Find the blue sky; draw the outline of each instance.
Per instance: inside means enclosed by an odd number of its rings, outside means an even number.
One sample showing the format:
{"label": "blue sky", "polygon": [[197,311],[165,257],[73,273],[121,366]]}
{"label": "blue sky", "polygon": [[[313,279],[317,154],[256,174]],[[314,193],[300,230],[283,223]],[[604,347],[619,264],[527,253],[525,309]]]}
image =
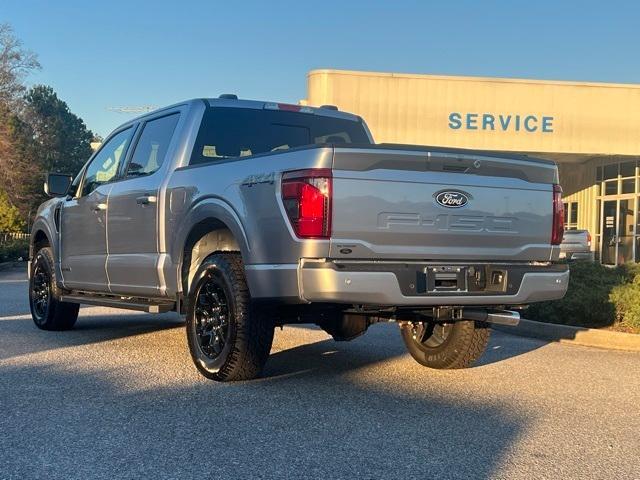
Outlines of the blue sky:
{"label": "blue sky", "polygon": [[43,69],[29,79],[30,83],[49,83],[94,132],[104,135],[130,116],[107,111],[107,106],[155,104],[164,105],[187,98],[231,92],[250,98],[295,102],[306,96],[306,72],[317,67],[399,72],[640,83],[640,2],[502,1],[409,1],[377,2],[324,0],[320,2],[290,1],[140,1],[0,0],[0,22],[9,22],[27,47],[38,54]]}

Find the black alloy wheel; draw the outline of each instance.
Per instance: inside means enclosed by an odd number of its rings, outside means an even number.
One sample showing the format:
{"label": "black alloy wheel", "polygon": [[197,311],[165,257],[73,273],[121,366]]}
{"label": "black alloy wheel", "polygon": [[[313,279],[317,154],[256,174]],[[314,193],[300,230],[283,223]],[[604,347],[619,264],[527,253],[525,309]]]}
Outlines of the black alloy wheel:
{"label": "black alloy wheel", "polygon": [[433,321],[419,322],[404,322],[400,324],[401,335],[410,354],[417,362],[424,366],[437,369],[452,369],[469,367],[482,356],[488,343],[491,328],[486,323],[463,319],[450,322],[437,322]]}
{"label": "black alloy wheel", "polygon": [[191,357],[198,371],[207,378],[218,381],[232,381],[253,379],[260,375],[269,355],[274,333],[274,324],[265,311],[252,301],[246,281],[243,262],[239,252],[219,252],[211,255],[205,259],[192,280],[187,302],[186,334]]}
{"label": "black alloy wheel", "polygon": [[36,324],[43,324],[46,320],[51,298],[51,292],[50,287],[51,279],[48,271],[42,263],[36,263],[33,273],[33,277],[30,292],[30,300],[32,305],[33,319]]}
{"label": "black alloy wheel", "polygon": [[435,348],[441,346],[451,334],[453,327],[453,323],[435,322],[423,322],[419,323],[413,323],[411,331],[412,337],[420,346],[427,348]]}
{"label": "black alloy wheel", "polygon": [[79,304],[61,301],[62,291],[57,285],[55,275],[55,264],[52,249],[48,246],[44,246],[37,252],[32,262],[32,270],[29,281],[29,305],[33,320],[38,329],[60,331],[72,329],[78,319]]}
{"label": "black alloy wheel", "polygon": [[230,329],[229,324],[229,307],[227,297],[221,285],[216,282],[212,277],[201,284],[197,293],[197,300],[195,308],[195,312],[196,320],[195,327],[198,344],[203,354],[207,357],[212,360],[216,359],[222,352],[227,343]]}

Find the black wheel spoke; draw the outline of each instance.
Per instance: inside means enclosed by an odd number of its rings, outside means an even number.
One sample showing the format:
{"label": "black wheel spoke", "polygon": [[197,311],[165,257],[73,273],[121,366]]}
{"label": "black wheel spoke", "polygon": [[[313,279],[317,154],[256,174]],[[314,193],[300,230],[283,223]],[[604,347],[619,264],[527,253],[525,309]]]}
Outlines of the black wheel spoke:
{"label": "black wheel spoke", "polygon": [[33,274],[33,277],[31,289],[31,299],[35,312],[34,312],[39,319],[43,319],[46,316],[50,300],[50,277],[48,273],[42,265],[38,263],[36,263]]}
{"label": "black wheel spoke", "polygon": [[211,346],[216,355],[219,355],[222,350],[223,345],[221,340],[219,336],[215,335],[217,336],[212,336],[212,339]]}
{"label": "black wheel spoke", "polygon": [[212,279],[208,279],[201,286],[197,295],[197,302],[195,307],[196,323],[196,334],[201,351],[210,359],[215,359],[221,354],[227,341],[228,329],[228,312],[226,295],[222,286]]}
{"label": "black wheel spoke", "polygon": [[412,327],[412,337],[415,342],[427,348],[435,348],[444,344],[447,340],[452,330],[453,324],[449,323],[424,322],[420,323],[414,323]]}
{"label": "black wheel spoke", "polygon": [[437,343],[441,344],[444,340],[444,334],[443,327],[439,325],[433,329],[432,337]]}

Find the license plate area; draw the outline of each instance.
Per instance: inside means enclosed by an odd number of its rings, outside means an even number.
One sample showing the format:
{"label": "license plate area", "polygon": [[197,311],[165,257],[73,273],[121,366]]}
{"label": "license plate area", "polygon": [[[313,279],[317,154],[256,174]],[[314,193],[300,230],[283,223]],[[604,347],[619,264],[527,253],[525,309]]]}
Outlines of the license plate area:
{"label": "license plate area", "polygon": [[425,268],[424,273],[426,277],[426,292],[468,292],[467,277],[468,266],[455,266],[439,265],[437,266],[430,266]]}

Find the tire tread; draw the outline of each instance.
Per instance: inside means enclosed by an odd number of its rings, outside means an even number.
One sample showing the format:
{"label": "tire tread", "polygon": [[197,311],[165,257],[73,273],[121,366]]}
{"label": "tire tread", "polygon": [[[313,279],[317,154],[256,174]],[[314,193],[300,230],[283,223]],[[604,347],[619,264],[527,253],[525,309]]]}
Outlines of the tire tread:
{"label": "tire tread", "polygon": [[77,320],[79,312],[79,303],[63,302],[58,300],[62,293],[55,280],[54,263],[53,253],[51,247],[47,246],[39,249],[35,257],[37,262],[40,255],[48,265],[50,280],[50,289],[51,295],[47,321],[43,323],[36,322],[34,317],[34,322],[39,329],[51,331],[65,331],[73,328]]}
{"label": "tire tread", "polygon": [[[208,372],[196,364],[201,372],[209,378],[220,381],[237,381],[253,379],[259,376],[268,358],[272,343],[274,331],[272,323],[256,309],[252,303],[244,272],[244,267],[240,254],[236,252],[221,252],[209,256],[200,267],[200,271],[208,269],[215,265],[229,282],[229,287],[234,298],[235,312],[235,336],[229,339],[233,346],[225,363],[216,373]],[[190,298],[190,304],[195,299]]]}
{"label": "tire tread", "polygon": [[425,352],[413,338],[409,328],[405,326],[401,328],[402,337],[409,352],[417,362],[430,368],[441,369],[457,369],[468,368],[482,356],[487,347],[491,331],[486,323],[464,320],[458,322],[454,327],[453,337],[444,345],[430,349],[432,352]]}

